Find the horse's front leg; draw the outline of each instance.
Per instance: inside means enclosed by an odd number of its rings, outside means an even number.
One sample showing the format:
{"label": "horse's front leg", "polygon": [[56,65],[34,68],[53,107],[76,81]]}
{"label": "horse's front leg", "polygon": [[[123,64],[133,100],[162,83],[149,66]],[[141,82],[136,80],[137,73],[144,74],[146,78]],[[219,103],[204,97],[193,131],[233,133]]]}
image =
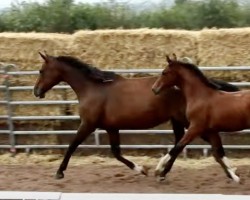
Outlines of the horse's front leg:
{"label": "horse's front leg", "polygon": [[187,132],[177,144],[176,146],[172,148],[170,152],[163,157],[162,157],[157,166],[155,172],[155,177],[156,175],[159,179],[161,181],[165,179],[165,175],[170,171],[175,161],[179,154],[180,154],[187,144],[188,144],[197,136],[201,133],[201,132],[202,131],[195,127],[190,127]]}
{"label": "horse's front leg", "polygon": [[179,144],[178,143],[184,135],[185,133],[185,128],[183,124],[184,123],[180,121],[173,118],[172,117],[171,122],[173,131],[175,138],[175,145]]}
{"label": "horse's front leg", "polygon": [[95,130],[94,126],[90,125],[91,124],[81,122],[81,123],[78,129],[77,133],[75,137],[68,148],[63,160],[58,170],[57,171],[56,175],[56,179],[59,179],[64,178],[64,173],[62,172],[66,170],[66,169],[71,156],[74,152],[78,146],[80,144]]}
{"label": "horse's front leg", "polygon": [[113,129],[111,130],[105,130],[108,132],[110,144],[111,146],[111,150],[113,154],[117,160],[123,163],[131,169],[136,171],[142,174],[147,175],[148,175],[148,168],[144,166],[140,166],[128,160],[122,156],[120,146],[120,139],[119,130],[115,130]]}

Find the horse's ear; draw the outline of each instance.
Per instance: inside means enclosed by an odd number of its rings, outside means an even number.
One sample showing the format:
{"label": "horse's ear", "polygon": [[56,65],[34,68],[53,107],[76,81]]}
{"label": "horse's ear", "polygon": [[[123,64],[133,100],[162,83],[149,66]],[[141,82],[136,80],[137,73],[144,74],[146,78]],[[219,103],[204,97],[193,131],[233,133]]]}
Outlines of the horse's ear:
{"label": "horse's ear", "polygon": [[39,55],[42,57],[45,62],[48,62],[50,57],[46,52],[45,50],[43,54],[40,50],[39,53]]}
{"label": "horse's ear", "polygon": [[173,60],[176,61],[177,61],[177,57],[175,53],[173,53]]}
{"label": "horse's ear", "polygon": [[169,65],[172,61],[168,55],[166,55],[166,60]]}

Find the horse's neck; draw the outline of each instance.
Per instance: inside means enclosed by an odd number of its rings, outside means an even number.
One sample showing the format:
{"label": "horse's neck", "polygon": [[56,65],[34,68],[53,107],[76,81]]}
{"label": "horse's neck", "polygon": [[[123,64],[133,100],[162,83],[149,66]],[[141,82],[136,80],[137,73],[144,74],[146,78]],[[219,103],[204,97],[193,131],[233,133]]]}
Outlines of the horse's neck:
{"label": "horse's neck", "polygon": [[203,98],[210,97],[215,91],[215,90],[207,86],[200,78],[196,77],[183,76],[183,77],[180,81],[179,87],[183,92],[186,98],[187,102],[189,101],[193,101],[191,102],[201,99],[199,98]]}
{"label": "horse's neck", "polygon": [[76,70],[73,70],[69,72],[63,74],[63,81],[70,85],[72,89],[73,89],[76,94],[79,100],[82,97],[87,95],[89,90],[91,89],[93,90],[95,86],[94,83],[93,83],[87,79],[84,75],[80,73]]}

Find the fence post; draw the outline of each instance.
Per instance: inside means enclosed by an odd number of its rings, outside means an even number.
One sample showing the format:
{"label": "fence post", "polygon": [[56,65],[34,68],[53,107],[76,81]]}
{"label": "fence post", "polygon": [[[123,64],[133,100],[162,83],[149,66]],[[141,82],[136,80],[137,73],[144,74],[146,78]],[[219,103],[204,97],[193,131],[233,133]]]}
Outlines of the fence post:
{"label": "fence post", "polygon": [[5,68],[4,69],[5,79],[4,83],[6,87],[5,94],[6,94],[5,96],[7,103],[7,116],[8,114],[7,120],[9,128],[9,137],[10,147],[11,145],[10,151],[12,154],[13,157],[16,153],[16,147],[15,149],[16,140],[15,136],[13,132],[14,130],[14,126],[12,118],[13,112],[12,113],[11,100],[11,96],[9,88],[10,86],[9,77],[8,72],[11,67],[15,67],[15,65],[7,65],[3,67]]}

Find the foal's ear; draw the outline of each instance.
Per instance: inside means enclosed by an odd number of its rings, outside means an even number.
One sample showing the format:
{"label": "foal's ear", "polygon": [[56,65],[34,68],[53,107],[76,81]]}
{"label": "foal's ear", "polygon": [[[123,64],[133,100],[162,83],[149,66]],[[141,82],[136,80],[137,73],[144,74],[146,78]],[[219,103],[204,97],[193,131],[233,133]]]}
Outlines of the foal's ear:
{"label": "foal's ear", "polygon": [[172,61],[171,58],[167,55],[166,56],[166,60],[169,65]]}
{"label": "foal's ear", "polygon": [[175,53],[173,53],[173,60],[176,61],[177,61],[177,57]]}
{"label": "foal's ear", "polygon": [[40,55],[46,63],[47,62],[49,61],[49,57],[45,51],[44,50],[44,55],[40,50],[39,53]]}

